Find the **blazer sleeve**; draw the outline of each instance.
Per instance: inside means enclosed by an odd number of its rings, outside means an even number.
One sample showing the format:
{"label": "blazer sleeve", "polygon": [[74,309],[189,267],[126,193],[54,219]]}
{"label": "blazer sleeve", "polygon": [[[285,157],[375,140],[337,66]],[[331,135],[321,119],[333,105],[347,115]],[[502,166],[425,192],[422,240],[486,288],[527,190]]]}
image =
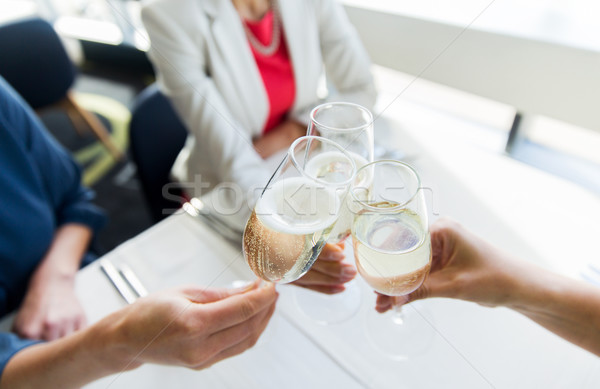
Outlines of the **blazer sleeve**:
{"label": "blazer sleeve", "polygon": [[[354,27],[349,21],[345,12],[340,4],[334,0],[314,0],[319,36],[321,54],[323,59],[327,80],[335,89],[327,97],[326,101],[349,101],[363,106],[372,111],[377,97],[377,93],[370,68],[371,64],[369,57]],[[304,112],[297,116],[308,117],[309,112]]]}
{"label": "blazer sleeve", "polygon": [[[264,163],[253,147],[250,132],[234,119],[227,105],[211,77],[205,56],[206,42],[201,37],[200,29],[203,23],[206,29],[207,19],[202,20],[202,13],[189,8],[193,6],[191,1],[182,6],[180,2],[160,1],[147,4],[142,10],[142,19],[151,40],[149,55],[157,71],[159,86],[167,94],[188,130],[196,139],[195,145],[202,154],[202,159],[210,162],[212,172],[220,182],[236,183],[245,195],[258,185],[264,185],[269,176]],[[193,179],[195,166],[188,166],[188,179]]]}

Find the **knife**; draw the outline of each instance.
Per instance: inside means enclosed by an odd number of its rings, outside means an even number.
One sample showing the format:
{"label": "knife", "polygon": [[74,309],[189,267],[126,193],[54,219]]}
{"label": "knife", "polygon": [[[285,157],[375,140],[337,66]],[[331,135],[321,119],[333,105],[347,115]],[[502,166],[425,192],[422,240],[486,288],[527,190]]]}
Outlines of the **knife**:
{"label": "knife", "polygon": [[209,210],[199,198],[193,198],[188,202],[183,204],[184,211],[194,217],[202,219],[206,225],[213,229],[220,235],[229,241],[237,245],[241,245],[242,236],[242,232],[234,230],[233,228],[226,224],[217,217],[211,214]]}
{"label": "knife", "polygon": [[101,269],[121,296],[129,305],[136,301],[136,297],[129,288],[124,280],[121,276],[118,271],[115,267],[109,260],[103,259],[99,263]]}
{"label": "knife", "polygon": [[143,297],[149,293],[142,283],[133,271],[129,265],[124,263],[119,266],[119,273],[129,286],[135,293],[139,297]]}

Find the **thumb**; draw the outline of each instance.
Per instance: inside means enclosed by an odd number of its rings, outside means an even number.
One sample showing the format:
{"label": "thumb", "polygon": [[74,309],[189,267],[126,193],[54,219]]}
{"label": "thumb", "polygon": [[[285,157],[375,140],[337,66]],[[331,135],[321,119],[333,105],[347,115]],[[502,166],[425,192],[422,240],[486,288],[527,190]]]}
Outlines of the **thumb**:
{"label": "thumb", "polygon": [[409,294],[404,296],[396,297],[395,304],[402,305],[407,304],[414,301],[419,300],[426,299],[431,297],[435,297],[435,290],[431,288],[431,283],[425,280],[421,286],[414,291]]}
{"label": "thumb", "polygon": [[423,285],[413,292],[398,299],[397,303],[406,304],[414,301],[428,298],[430,295],[426,286],[424,285]]}
{"label": "thumb", "polygon": [[241,294],[257,288],[261,284],[259,279],[239,287],[231,288],[218,288],[194,286],[186,287],[181,290],[184,296],[192,302],[202,304],[215,302],[237,294]]}

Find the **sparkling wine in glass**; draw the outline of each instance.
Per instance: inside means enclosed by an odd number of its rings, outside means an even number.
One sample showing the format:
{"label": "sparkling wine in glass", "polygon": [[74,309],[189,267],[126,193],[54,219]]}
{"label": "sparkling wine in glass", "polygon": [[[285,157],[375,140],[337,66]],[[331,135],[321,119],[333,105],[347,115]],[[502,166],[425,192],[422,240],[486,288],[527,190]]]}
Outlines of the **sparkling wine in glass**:
{"label": "sparkling wine in glass", "polygon": [[[354,214],[352,233],[354,252],[358,272],[375,291],[390,296],[404,296],[419,288],[429,272],[431,264],[431,246],[428,226],[426,205],[420,185],[420,179],[417,172],[408,164],[392,160],[383,160],[367,164],[357,171],[358,176],[366,171],[373,178],[369,187],[353,187],[351,191],[351,207]],[[422,318],[407,317],[400,306],[395,306],[390,313],[383,315],[371,311],[367,319],[367,334],[375,347],[394,359],[404,359],[414,350],[427,344],[431,337],[431,327],[423,326]]]}
{"label": "sparkling wine in glass", "polygon": [[[306,135],[317,135],[332,140],[340,145],[354,160],[357,170],[366,164],[373,161],[374,151],[373,116],[369,110],[359,105],[345,102],[330,102],[318,106],[313,109],[310,116],[311,120]],[[345,240],[351,233],[352,216],[347,205],[343,204],[339,219],[329,238],[329,243],[337,243]],[[364,187],[369,185],[370,177],[366,174],[362,174],[354,184]]]}
{"label": "sparkling wine in glass", "polygon": [[[357,169],[368,163],[373,161],[374,150],[373,127],[373,116],[369,110],[359,105],[345,102],[328,102],[314,108],[311,112],[307,135],[317,135],[335,142],[347,151],[354,161]],[[298,308],[305,314],[316,322],[327,325],[342,322],[353,316],[358,312],[361,302],[361,289],[355,280],[345,284],[345,292],[334,295],[324,295],[305,290],[295,290],[295,298]],[[351,234],[352,215],[349,210],[347,202],[344,202],[341,207],[340,216],[330,235],[329,243],[341,243]],[[357,184],[363,186],[369,186],[369,177],[365,173],[353,181],[353,185]],[[318,174],[319,164],[313,163],[308,169]]]}
{"label": "sparkling wine in glass", "polygon": [[278,283],[289,283],[302,277],[311,267],[323,248],[338,218],[341,206],[345,199],[356,170],[354,161],[343,148],[332,141],[317,136],[306,136],[296,140],[290,147],[288,152],[262,192],[246,225],[243,238],[244,255],[249,266],[257,276],[267,281]]}
{"label": "sparkling wine in glass", "polygon": [[354,250],[358,271],[368,284],[377,292],[391,296],[402,296],[410,293],[417,289],[422,283],[429,271],[431,259],[431,255],[429,234],[425,231],[420,216],[410,210],[398,209],[387,214],[388,208],[399,207],[399,203],[390,203],[386,201],[370,206],[385,210],[381,212],[365,212],[356,216],[354,238]]}

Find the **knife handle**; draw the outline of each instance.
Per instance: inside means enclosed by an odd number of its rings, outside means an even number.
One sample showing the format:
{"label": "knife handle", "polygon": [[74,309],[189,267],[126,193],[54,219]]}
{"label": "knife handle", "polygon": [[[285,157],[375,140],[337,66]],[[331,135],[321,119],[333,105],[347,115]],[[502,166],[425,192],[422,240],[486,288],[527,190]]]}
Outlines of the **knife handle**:
{"label": "knife handle", "polygon": [[113,264],[107,260],[100,260],[100,267],[109,280],[122,297],[128,304],[132,304],[136,300],[136,296],[133,294]]}
{"label": "knife handle", "polygon": [[129,286],[135,293],[139,297],[143,297],[149,294],[147,290],[139,279],[133,271],[127,264],[124,263],[119,266],[119,272],[122,277],[127,283]]}

